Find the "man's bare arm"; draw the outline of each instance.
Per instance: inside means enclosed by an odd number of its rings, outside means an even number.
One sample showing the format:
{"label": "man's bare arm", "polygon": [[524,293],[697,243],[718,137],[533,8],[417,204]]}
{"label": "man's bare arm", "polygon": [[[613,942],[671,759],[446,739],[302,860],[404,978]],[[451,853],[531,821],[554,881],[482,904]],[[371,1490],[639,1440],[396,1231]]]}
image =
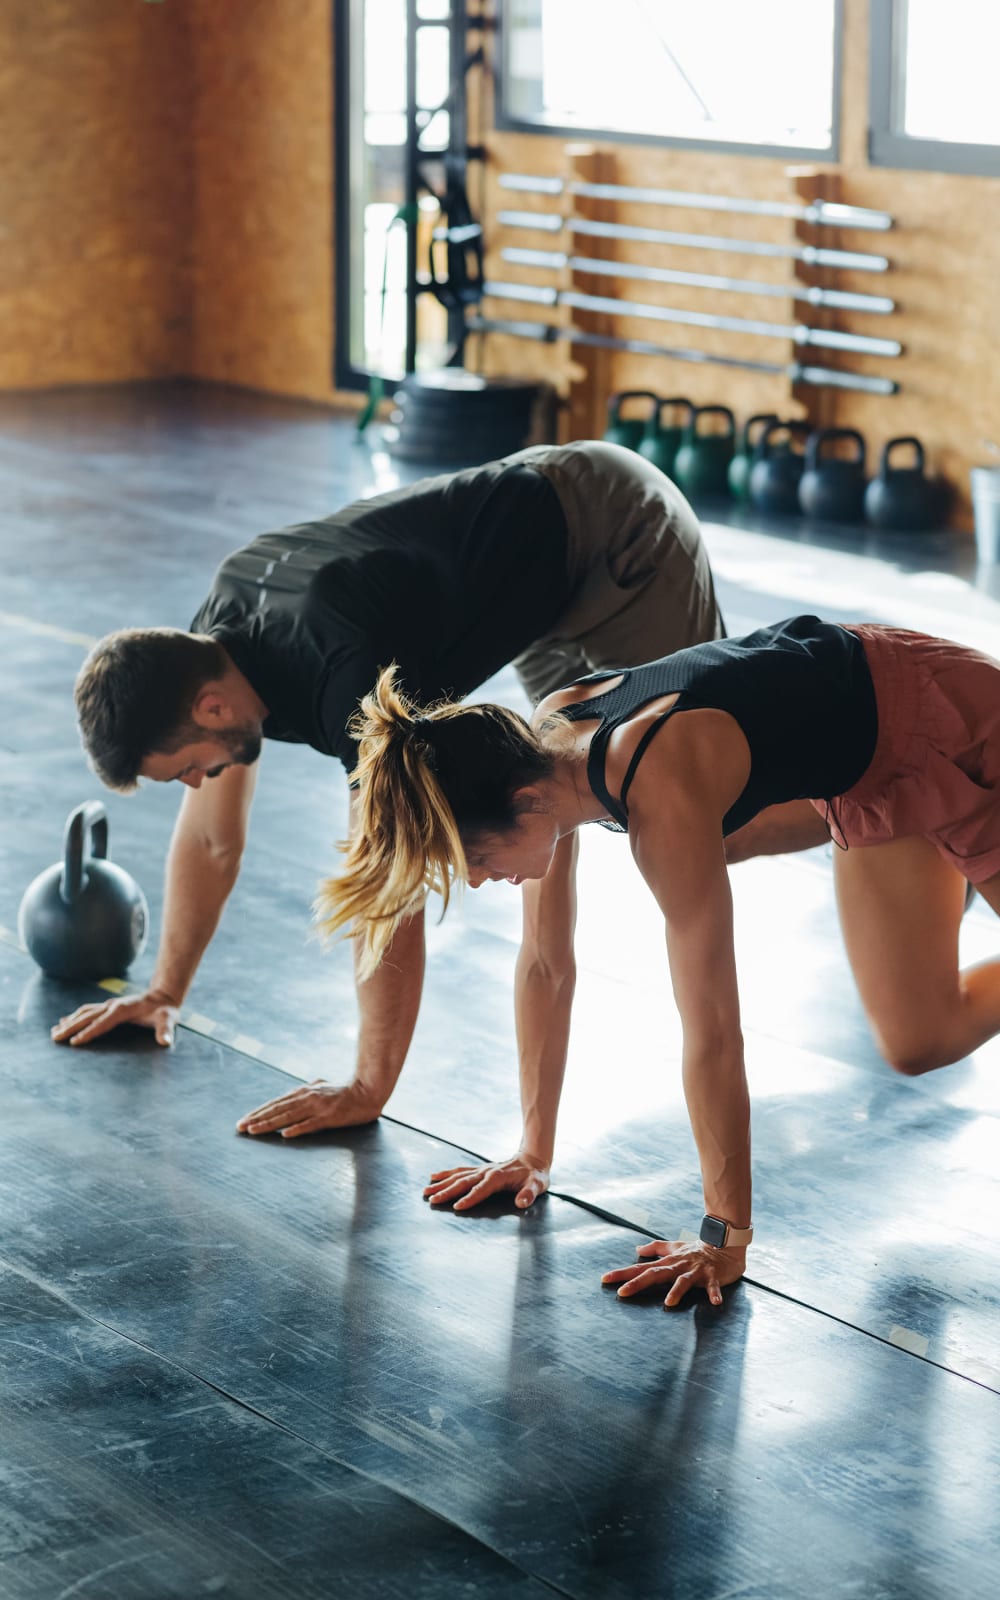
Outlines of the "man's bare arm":
{"label": "man's bare arm", "polygon": [[825,820],[809,800],[797,800],[765,808],[750,822],[729,836],[724,843],[727,864],[732,865],[758,856],[793,853],[809,849],[829,842],[830,834]]}
{"label": "man's bare arm", "polygon": [[203,955],[214,934],[239,873],[256,779],[256,765],[227,767],[217,778],[205,780],[198,788],[186,788],[168,851],[162,933],[154,973],[145,993],[82,1007],[52,1028],[52,1039],[74,1045],[86,1044],[127,1022],[152,1028],[160,1045],[172,1044],[178,1011],[189,989]]}

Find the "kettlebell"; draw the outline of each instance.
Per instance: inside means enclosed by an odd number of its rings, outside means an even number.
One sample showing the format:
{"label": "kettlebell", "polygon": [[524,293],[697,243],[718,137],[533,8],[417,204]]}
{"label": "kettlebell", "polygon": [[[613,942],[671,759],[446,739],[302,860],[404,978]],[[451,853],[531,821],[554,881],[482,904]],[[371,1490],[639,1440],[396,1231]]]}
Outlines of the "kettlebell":
{"label": "kettlebell", "polygon": [[749,484],[754,446],[752,434],[759,425],[765,425],[778,420],[776,413],[754,414],[746,422],[742,430],[736,452],[728,468],[728,481],[730,492],[736,500],[746,500],[749,495]]}
{"label": "kettlebell", "polygon": [[658,398],[652,391],[623,391],[610,396],[607,407],[607,425],[604,435],[604,441],[637,450],[642,439],[646,423],[646,416],[622,418],[622,408],[626,402],[640,400],[647,401],[652,408],[652,416],[655,421]]}
{"label": "kettlebell", "polygon": [[768,423],[756,444],[749,479],[749,498],[754,507],[760,511],[785,515],[797,515],[799,511],[799,488],[805,465],[804,451],[793,448],[796,441],[804,445],[810,433],[810,424],[801,420],[781,420],[776,418]]}
{"label": "kettlebell", "polygon": [[[940,483],[925,476],[925,455],[920,439],[908,436],[891,439],[883,448],[878,475],[870,481],[865,493],[864,510],[869,522],[880,528],[899,530],[921,530],[930,527],[943,512],[945,496]],[[915,464],[907,467],[892,467],[889,456],[900,446],[913,446]]]}
{"label": "kettlebell", "polygon": [[127,872],[107,859],[108,823],[104,805],[93,800],[72,811],[65,828],[63,861],[41,872],[28,887],[21,901],[18,924],[20,938],[43,971],[50,976],[69,981],[121,976],[145,946],[149,919],[147,902],[139,886]]}
{"label": "kettlebell", "polygon": [[[728,494],[728,469],[735,450],[735,420],[731,409],[722,405],[706,405],[696,409],[685,431],[683,443],[678,451],[675,463],[674,477],[683,490],[694,497]],[[699,431],[703,419],[714,416],[723,418],[725,430],[705,433]]]}
{"label": "kettlebell", "polygon": [[[825,520],[856,522],[862,521],[866,485],[865,472],[866,445],[863,436],[856,429],[835,427],[815,431],[807,441],[805,465],[799,488],[800,509],[808,516]],[[855,445],[855,454],[849,458],[824,457],[824,447],[834,440],[847,440]]]}
{"label": "kettlebell", "polygon": [[[669,477],[673,475],[677,453],[683,440],[685,428],[694,413],[694,407],[691,401],[684,397],[671,397],[659,400],[656,410],[647,421],[638,448],[638,453],[650,461]],[[663,425],[663,413],[667,408],[683,411],[683,421]]]}

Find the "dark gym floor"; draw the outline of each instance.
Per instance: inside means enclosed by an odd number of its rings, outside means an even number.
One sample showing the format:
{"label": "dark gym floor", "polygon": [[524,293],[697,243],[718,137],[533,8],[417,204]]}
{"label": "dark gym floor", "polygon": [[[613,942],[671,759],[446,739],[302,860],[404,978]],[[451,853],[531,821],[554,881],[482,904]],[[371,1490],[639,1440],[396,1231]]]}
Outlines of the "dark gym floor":
{"label": "dark gym floor", "polygon": [[[621,1304],[598,1281],[645,1237],[697,1226],[701,1189],[679,1083],[679,1047],[656,910],[617,839],[592,828],[584,839],[577,1003],[553,1194],[523,1217],[504,1204],[465,1217],[432,1212],[420,1199],[427,1173],[475,1154],[510,1154],[519,1128],[510,990],[520,907],[505,885],[480,890],[431,935],[426,995],[414,1048],[388,1115],[374,1127],[292,1143],[238,1139],[236,1117],[303,1076],[349,1077],[355,1025],[348,956],[309,940],[308,902],[346,821],[346,789],[338,766],[303,748],[266,748],[245,869],[168,1056],[136,1033],[81,1054],[49,1044],[48,1024],[91,991],[45,981],[16,943],[17,905],[26,882],[58,856],[66,814],[99,791],[76,743],[71,682],[90,639],[125,623],[188,623],[222,554],[259,531],[321,513],[398,479],[385,452],[324,411],[221,390],[181,385],[0,398],[3,567],[0,882],[2,1396],[0,1597],[22,1600],[331,1596],[683,1596],[695,1600],[935,1600],[995,1591],[1000,1561],[999,1045],[919,1081],[893,1076],[873,1050],[839,943],[827,851],[735,868],[740,973],[754,1110],[756,1228],[749,1276],[716,1312],[700,1299],[667,1317],[658,1302]],[[731,632],[802,610],[897,622],[1000,650],[997,579],[975,572],[970,543],[946,534],[878,541],[857,531],[780,526],[706,507],[706,534]],[[162,864],[178,794],[152,785],[130,799],[107,795],[113,856],[143,882],[158,929]],[[996,950],[996,919],[976,904],[963,932],[969,960]],[[483,692],[523,705],[510,671]],[[153,943],[130,976],[140,984],[152,968]]]}

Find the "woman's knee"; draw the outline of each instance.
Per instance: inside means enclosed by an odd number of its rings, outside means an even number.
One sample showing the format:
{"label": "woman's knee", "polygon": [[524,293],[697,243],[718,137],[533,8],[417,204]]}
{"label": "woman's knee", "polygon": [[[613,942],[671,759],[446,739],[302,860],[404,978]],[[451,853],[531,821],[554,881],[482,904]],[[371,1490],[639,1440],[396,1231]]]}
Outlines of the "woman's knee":
{"label": "woman's knee", "polygon": [[962,1053],[947,1036],[936,1036],[930,1032],[917,1035],[902,1032],[895,1036],[879,1029],[877,1035],[880,1051],[887,1063],[895,1072],[908,1077],[920,1076],[948,1065],[960,1058]]}

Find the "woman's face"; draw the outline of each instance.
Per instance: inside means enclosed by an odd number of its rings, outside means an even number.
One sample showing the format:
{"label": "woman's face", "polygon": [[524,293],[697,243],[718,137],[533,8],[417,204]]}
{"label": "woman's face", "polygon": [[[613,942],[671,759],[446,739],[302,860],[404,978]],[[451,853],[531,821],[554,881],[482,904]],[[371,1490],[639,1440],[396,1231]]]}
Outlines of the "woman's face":
{"label": "woman's face", "polygon": [[559,835],[550,814],[525,812],[519,815],[514,828],[498,833],[476,833],[464,839],[470,887],[477,888],[487,881],[507,881],[516,885],[527,879],[539,879],[545,876],[551,863]]}

